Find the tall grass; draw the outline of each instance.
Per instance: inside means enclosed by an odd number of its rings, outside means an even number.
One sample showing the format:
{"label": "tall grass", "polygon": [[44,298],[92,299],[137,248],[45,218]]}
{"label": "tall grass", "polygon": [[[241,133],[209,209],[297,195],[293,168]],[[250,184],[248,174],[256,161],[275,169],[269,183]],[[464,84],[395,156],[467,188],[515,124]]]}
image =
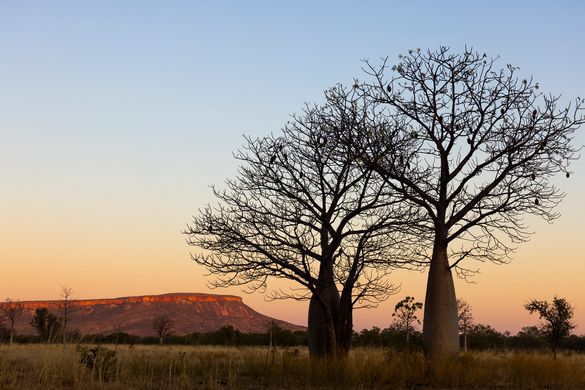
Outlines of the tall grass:
{"label": "tall grass", "polygon": [[0,350],[0,388],[6,389],[174,389],[292,389],[441,388],[585,388],[585,355],[560,355],[556,360],[545,354],[512,352],[504,353],[466,353],[452,359],[430,363],[420,352],[401,352],[392,350],[371,348],[357,348],[351,352],[347,360],[309,360],[307,349],[276,349],[271,351],[254,347],[118,346],[116,356],[107,374],[97,374],[97,370],[80,361],[80,352],[72,345],[1,345]]}

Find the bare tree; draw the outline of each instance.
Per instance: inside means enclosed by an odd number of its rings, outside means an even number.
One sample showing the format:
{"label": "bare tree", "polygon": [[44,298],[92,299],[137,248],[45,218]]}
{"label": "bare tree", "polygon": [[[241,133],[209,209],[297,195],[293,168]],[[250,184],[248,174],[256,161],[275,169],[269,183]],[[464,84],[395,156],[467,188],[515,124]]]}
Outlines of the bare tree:
{"label": "bare tree", "polygon": [[461,299],[457,299],[458,323],[459,332],[463,335],[464,347],[464,351],[467,352],[467,336],[473,324],[473,318],[471,305],[466,301]]}
{"label": "bare tree", "polygon": [[392,315],[395,319],[399,327],[404,329],[406,333],[406,343],[409,347],[410,334],[413,329],[414,331],[414,324],[416,323],[420,324],[420,321],[416,315],[416,312],[424,306],[421,302],[415,302],[415,298],[411,296],[407,296],[402,300],[398,302],[395,306],[394,312]]}
{"label": "bare tree", "polygon": [[582,100],[578,98],[574,105],[562,106],[558,97],[541,93],[538,84],[531,78],[518,78],[518,68],[508,64],[503,70],[498,68],[498,60],[470,50],[457,54],[444,47],[434,51],[413,50],[399,58],[398,64],[390,68],[385,59],[379,67],[366,62],[366,72],[374,81],[356,86],[366,98],[379,105],[368,131],[355,134],[345,142],[355,146],[355,155],[383,176],[391,187],[428,216],[423,226],[434,241],[421,256],[429,265],[423,329],[424,346],[431,355],[455,353],[459,349],[456,298],[452,272],[465,279],[476,270],[464,264],[464,259],[506,263],[517,245],[528,240],[531,235],[522,219],[527,215],[537,215],[550,222],[558,217],[555,208],[565,195],[550,180],[558,173],[570,177],[569,163],[578,157],[578,149],[571,145],[575,130],[584,122]]}
{"label": "bare tree", "polygon": [[401,250],[412,237],[404,233],[416,225],[416,215],[387,188],[384,181],[373,170],[356,161],[350,149],[329,133],[338,134],[365,125],[367,112],[355,92],[339,86],[326,92],[327,103],[318,107],[306,107],[302,115],[294,117],[282,130],[282,135],[255,139],[246,138],[246,145],[234,156],[242,163],[237,179],[227,181],[227,190],[213,190],[220,204],[200,211],[186,231],[189,245],[201,247],[204,251],[192,255],[193,260],[207,268],[216,279],[210,283],[214,286],[246,285],[253,291],[265,291],[271,278],[291,280],[301,287],[286,291],[280,290],[269,293],[268,298],[310,299],[308,328],[309,348],[312,356],[330,355],[339,352],[345,355],[350,347],[353,321],[352,316],[354,306],[374,305],[396,290],[386,279],[391,267],[407,262],[407,253]]}
{"label": "bare tree", "polygon": [[533,300],[524,306],[531,314],[536,312],[544,322],[538,327],[544,336],[545,335],[548,340],[553,352],[553,356],[556,360],[557,354],[557,350],[562,340],[570,335],[571,330],[577,326],[571,321],[575,311],[565,298],[559,298],[555,296],[552,302]]}
{"label": "bare tree", "polygon": [[9,342],[12,346],[15,332],[15,326],[16,320],[22,313],[23,308],[21,303],[17,301],[12,300],[11,298],[7,298],[5,302],[1,307],[1,314],[4,320],[7,324],[9,332]]}
{"label": "bare tree", "polygon": [[67,328],[69,317],[70,302],[70,298],[72,294],[73,288],[69,287],[62,286],[61,294],[62,300],[63,298],[60,308],[62,316],[62,330],[63,344],[67,343],[66,342],[67,332]]}
{"label": "bare tree", "polygon": [[174,321],[169,314],[161,313],[154,316],[152,323],[152,326],[155,333],[159,340],[159,344],[162,345],[164,342],[164,338],[170,335],[174,326]]}

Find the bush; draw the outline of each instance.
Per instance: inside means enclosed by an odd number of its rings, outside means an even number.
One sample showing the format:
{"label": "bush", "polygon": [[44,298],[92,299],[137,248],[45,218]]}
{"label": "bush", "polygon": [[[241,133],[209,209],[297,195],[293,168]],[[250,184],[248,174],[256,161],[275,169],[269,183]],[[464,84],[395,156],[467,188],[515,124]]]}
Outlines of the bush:
{"label": "bush", "polygon": [[93,373],[94,377],[102,381],[108,381],[111,377],[113,367],[116,361],[116,352],[112,350],[102,347],[97,347],[91,348],[77,345],[76,350],[80,355],[80,359],[79,362],[87,367]]}

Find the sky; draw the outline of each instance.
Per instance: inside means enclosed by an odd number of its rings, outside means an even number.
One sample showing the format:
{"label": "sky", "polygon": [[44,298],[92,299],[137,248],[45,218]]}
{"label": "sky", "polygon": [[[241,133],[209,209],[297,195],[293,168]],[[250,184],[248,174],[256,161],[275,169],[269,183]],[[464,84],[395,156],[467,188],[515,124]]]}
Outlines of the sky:
{"label": "sky", "polygon": [[[278,132],[292,114],[301,110],[305,102],[322,102],[324,89],[362,77],[362,60],[389,57],[391,62],[411,48],[435,49],[444,44],[459,52],[467,46],[520,67],[520,74],[533,75],[543,91],[562,96],[564,103],[585,94],[584,3],[580,1],[499,1],[483,2],[451,1],[276,2],[114,1],[0,2],[0,299],[58,299],[62,286],[73,287],[73,298],[81,299],[175,292],[203,292],[243,295],[245,302],[261,313],[305,325],[307,302],[267,302],[261,294],[246,294],[239,288],[209,290],[204,270],[191,261],[182,231],[198,209],[213,201],[210,186],[235,176],[237,164],[232,155],[243,143],[243,134],[258,137]],[[471,283],[456,279],[457,295],[471,303],[476,321],[511,333],[539,321],[522,308],[531,298],[551,300],[554,295],[565,297],[575,306],[576,333],[585,334],[585,314],[583,233],[585,178],[585,158],[574,164],[572,177],[555,180],[567,195],[558,210],[563,216],[552,225],[531,217],[526,219],[535,235],[518,249],[509,265],[469,264],[481,270]],[[388,327],[395,302],[410,294],[423,301],[427,273],[395,271],[390,278],[402,290],[376,309],[356,311],[353,328]],[[578,132],[575,144],[585,145],[585,127]]]}

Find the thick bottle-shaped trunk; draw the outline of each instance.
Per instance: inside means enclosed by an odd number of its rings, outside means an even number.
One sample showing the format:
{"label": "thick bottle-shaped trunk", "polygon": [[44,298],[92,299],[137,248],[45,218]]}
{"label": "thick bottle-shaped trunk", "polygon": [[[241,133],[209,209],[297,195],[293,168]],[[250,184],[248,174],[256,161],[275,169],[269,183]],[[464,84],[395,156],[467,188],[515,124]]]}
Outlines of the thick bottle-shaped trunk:
{"label": "thick bottle-shaped trunk", "polygon": [[329,356],[335,354],[337,350],[337,345],[335,327],[335,319],[337,310],[339,303],[339,295],[337,289],[328,287],[321,290],[318,297],[314,295],[310,300],[308,318],[308,330],[307,330],[309,350],[310,355],[316,357]]}
{"label": "thick bottle-shaped trunk", "polygon": [[353,334],[353,305],[351,291],[344,290],[340,299],[336,329],[337,343],[338,353],[342,356],[347,356],[351,347],[351,342]]}
{"label": "thick bottle-shaped trunk", "polygon": [[446,355],[459,352],[458,314],[455,291],[452,273],[449,267],[447,252],[447,241],[441,237],[436,237],[428,277],[424,310],[423,338],[425,347],[428,353],[432,355]]}
{"label": "thick bottle-shaped trunk", "polygon": [[308,321],[308,342],[310,355],[315,357],[326,356],[331,356],[337,352],[337,341],[335,324],[337,320],[340,299],[338,291],[333,278],[333,270],[322,266],[316,293],[312,297],[309,304]]}

